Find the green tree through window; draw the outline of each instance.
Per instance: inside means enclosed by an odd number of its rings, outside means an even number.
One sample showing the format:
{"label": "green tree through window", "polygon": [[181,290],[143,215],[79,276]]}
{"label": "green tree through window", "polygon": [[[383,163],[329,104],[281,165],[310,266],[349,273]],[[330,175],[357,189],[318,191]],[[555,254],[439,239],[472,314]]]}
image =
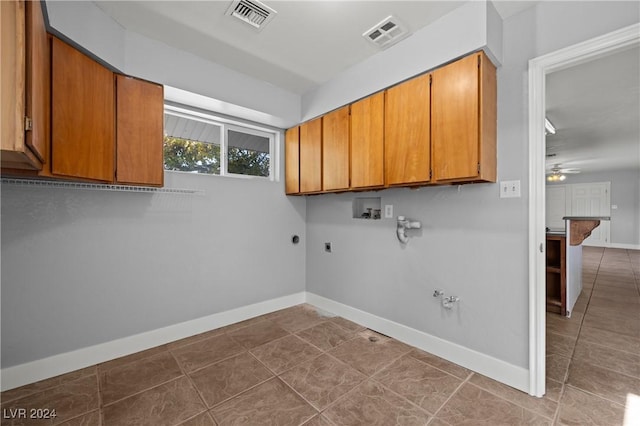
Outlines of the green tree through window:
{"label": "green tree through window", "polygon": [[229,147],[228,158],[228,171],[231,173],[269,177],[269,157],[268,153],[253,151],[248,149],[244,149],[236,147]]}
{"label": "green tree through window", "polygon": [[220,174],[220,146],[215,144],[199,142],[175,137],[164,136],[164,170],[185,171],[209,174]]}
{"label": "green tree through window", "polygon": [[[216,144],[194,141],[176,137],[164,136],[164,170],[195,172],[205,174],[220,174],[220,146]],[[238,174],[269,177],[269,154],[237,147],[229,147],[228,156],[228,172]]]}

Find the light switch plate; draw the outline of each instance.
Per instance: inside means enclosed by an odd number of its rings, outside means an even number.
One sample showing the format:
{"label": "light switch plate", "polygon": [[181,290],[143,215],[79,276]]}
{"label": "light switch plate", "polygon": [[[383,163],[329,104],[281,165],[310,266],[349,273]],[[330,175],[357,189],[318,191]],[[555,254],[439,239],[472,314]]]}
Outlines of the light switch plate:
{"label": "light switch plate", "polygon": [[517,198],[521,197],[520,180],[515,180],[511,181],[500,181],[500,198]]}

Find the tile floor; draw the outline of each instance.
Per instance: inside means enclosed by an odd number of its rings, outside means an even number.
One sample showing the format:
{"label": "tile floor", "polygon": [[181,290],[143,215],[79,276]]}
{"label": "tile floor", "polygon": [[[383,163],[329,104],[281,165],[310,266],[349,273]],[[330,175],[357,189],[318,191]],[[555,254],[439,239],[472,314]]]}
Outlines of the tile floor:
{"label": "tile floor", "polygon": [[[640,271],[640,253],[623,250],[585,249],[584,275],[585,287],[570,319],[548,314],[547,396],[537,399],[442,359],[366,329],[342,318],[326,316],[307,305],[300,305],[118,359],[2,393],[3,425],[178,425],[189,426],[234,425],[382,425],[552,425],[623,425],[628,394],[640,395],[640,297],[638,290]],[[18,409],[56,409],[56,419],[31,420],[15,418]]]}

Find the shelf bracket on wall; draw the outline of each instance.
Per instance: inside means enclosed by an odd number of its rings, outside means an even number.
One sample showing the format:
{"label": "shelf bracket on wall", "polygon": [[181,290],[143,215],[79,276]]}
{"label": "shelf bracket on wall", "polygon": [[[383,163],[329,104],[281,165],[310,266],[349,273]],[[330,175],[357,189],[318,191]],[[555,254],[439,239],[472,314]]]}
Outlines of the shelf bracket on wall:
{"label": "shelf bracket on wall", "polygon": [[168,188],[162,188],[122,185],[74,182],[65,182],[44,180],[26,179],[19,179],[1,178],[1,184],[4,185],[30,187],[34,188],[39,187],[65,189],[77,189],[98,191],[121,192],[152,193],[171,194],[204,195],[204,190],[192,189]]}

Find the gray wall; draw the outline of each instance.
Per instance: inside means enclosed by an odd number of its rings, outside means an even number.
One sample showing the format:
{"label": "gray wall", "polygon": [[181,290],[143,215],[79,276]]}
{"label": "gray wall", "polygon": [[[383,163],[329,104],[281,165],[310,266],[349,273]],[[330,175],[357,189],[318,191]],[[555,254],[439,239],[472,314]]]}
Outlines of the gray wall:
{"label": "gray wall", "polygon": [[[453,187],[387,190],[377,193],[319,196],[309,198],[307,205],[307,290],[317,294],[417,329],[519,366],[528,367],[528,166],[528,143],[527,80],[528,60],[548,52],[639,22],[639,4],[634,2],[542,2],[535,7],[503,22],[503,62],[498,71],[498,180],[521,179],[522,199],[499,199],[497,184],[482,184]],[[382,196],[382,204],[394,204],[394,215],[404,215],[422,221],[424,229],[402,249],[395,236],[395,223],[391,220],[364,222],[351,218],[350,207],[353,199],[359,196]],[[437,287],[461,298],[458,311],[446,316],[431,295]],[[324,253],[322,244],[327,241],[333,242],[333,253]],[[419,56],[429,56],[431,46],[425,45]],[[414,57],[407,55],[401,63],[412,63]],[[314,100],[304,96],[305,104],[314,105]],[[360,70],[349,70],[355,76]]]}
{"label": "gray wall", "polygon": [[[640,169],[636,170],[619,170],[604,172],[572,174],[567,174],[567,179],[560,184],[592,183],[597,182],[611,182],[611,192],[610,197],[611,205],[617,205],[617,209],[611,209],[610,236],[611,244],[628,244],[640,246]],[[551,183],[547,185],[555,185]]]}
{"label": "gray wall", "polygon": [[[166,172],[166,187],[202,189],[205,195],[148,194],[47,188],[30,188],[2,185],[2,259],[2,368],[97,344],[305,290],[305,199],[284,197],[283,184],[264,180],[240,179]],[[292,234],[301,235],[301,243],[294,247],[289,240]]]}

